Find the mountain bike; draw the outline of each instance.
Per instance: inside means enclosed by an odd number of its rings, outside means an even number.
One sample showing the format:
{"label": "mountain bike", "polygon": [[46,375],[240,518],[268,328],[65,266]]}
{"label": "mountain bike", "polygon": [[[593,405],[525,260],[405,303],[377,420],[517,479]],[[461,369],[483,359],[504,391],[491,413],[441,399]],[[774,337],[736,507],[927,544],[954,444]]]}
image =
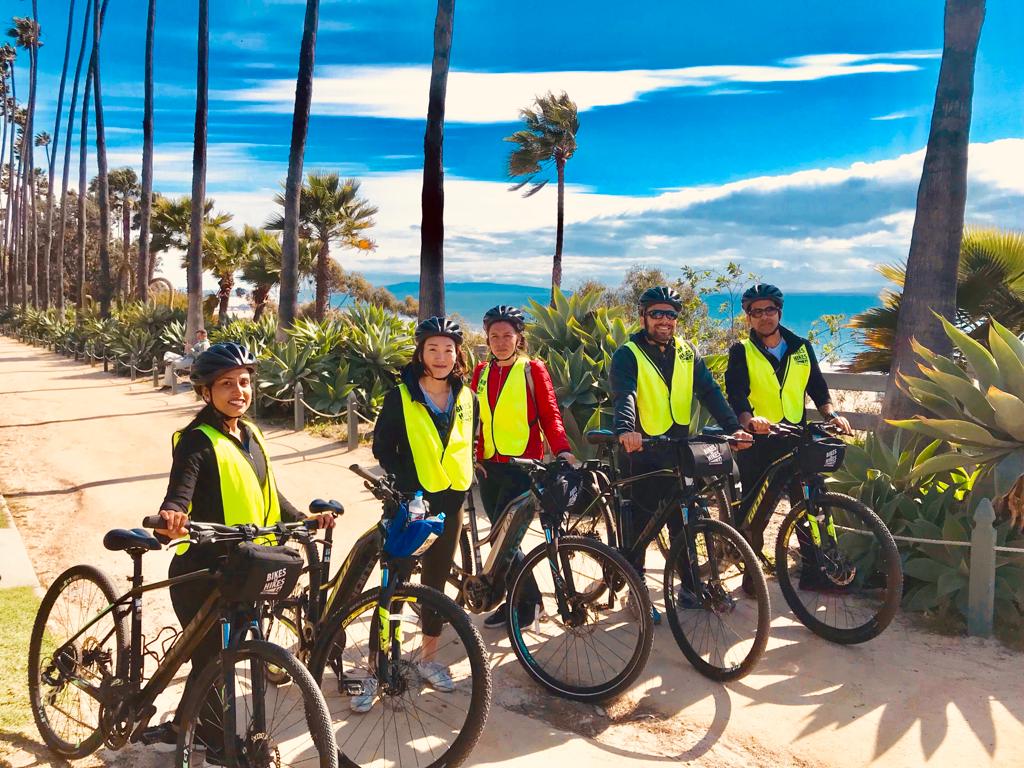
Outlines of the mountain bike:
{"label": "mountain bike", "polygon": [[[440,591],[407,581],[416,567],[416,559],[432,541],[428,538],[402,557],[387,552],[392,522],[408,499],[396,490],[391,477],[376,478],[355,464],[349,468],[365,480],[367,489],[383,503],[383,518],[360,536],[336,573],[330,576],[334,530],[326,529],[323,538],[303,540],[305,584],[298,594],[269,606],[263,620],[268,635],[308,662],[309,671],[323,692],[338,744],[342,766],[458,766],[467,758],[481,735],[489,711],[491,680],[481,638],[466,613]],[[424,632],[424,616],[436,616],[444,627],[434,650]],[[318,500],[309,504],[311,513],[343,514],[339,502]],[[364,592],[369,577],[379,564],[382,586]],[[287,670],[275,671],[274,681],[287,680]]]}
{"label": "mountain bike", "polygon": [[796,617],[813,632],[830,641],[843,644],[861,643],[876,637],[889,625],[899,606],[902,594],[902,566],[895,542],[882,520],[863,503],[847,495],[828,491],[824,475],[842,467],[846,444],[836,436],[838,431],[825,422],[810,422],[802,426],[774,425],[771,435],[754,439],[782,440],[786,450],[769,464],[755,485],[732,505],[732,519],[760,554],[764,536],[784,491],[789,493],[791,508],[779,526],[774,549],[774,569],[782,594]]}
{"label": "mountain bike", "polygon": [[[466,495],[471,540],[462,546],[472,553],[460,566],[454,566],[449,580],[458,592],[460,604],[475,614],[494,610],[508,595],[509,615],[507,630],[515,656],[534,680],[555,694],[579,701],[598,701],[624,691],[641,672],[649,657],[653,639],[649,596],[639,577],[619,552],[590,537],[562,535],[562,509],[542,510],[539,515],[544,538],[516,565],[518,551],[542,503],[546,490],[569,465],[557,460],[549,464],[527,459],[510,459],[530,472],[532,487],[509,502],[486,538],[481,541],[471,492]],[[490,545],[487,561],[482,563],[481,546]],[[636,617],[626,605],[631,602],[640,607]]]}
{"label": "mountain bike", "polygon": [[[177,766],[206,764],[273,768],[289,765],[338,766],[337,749],[323,696],[309,672],[287,650],[263,640],[257,620],[261,605],[288,593],[298,577],[300,563],[294,551],[254,544],[272,535],[280,543],[309,536],[306,526],[288,532],[281,527],[231,526],[192,522],[187,527],[189,538],[170,543],[197,546],[223,545],[228,551],[223,565],[145,585],[142,577],[142,558],[146,552],[161,549],[160,541],[144,528],[110,530],[103,539],[107,550],[126,552],[134,562],[130,590],[119,597],[107,575],[90,565],[77,565],[60,574],[45,594],[32,629],[28,657],[30,701],[37,726],[46,746],[63,758],[81,758],[103,745],[117,750],[129,742],[150,743],[157,728],[148,727],[157,710],[153,703],[211,630],[220,625],[223,648],[203,669],[181,707],[177,752]],[[143,594],[198,579],[210,581],[210,594],[192,621],[180,632],[166,626],[147,642],[143,634]],[[270,667],[287,670],[290,682],[284,686],[268,686],[266,670]],[[142,524],[149,529],[164,525],[160,516],[148,516]],[[156,661],[156,669],[146,677],[145,659]]]}
{"label": "mountain bike", "polygon": [[[612,519],[613,525],[606,525],[609,541],[633,563],[650,544],[663,536],[672,515],[680,515],[682,528],[673,536],[665,561],[663,582],[665,605],[673,635],[684,656],[701,674],[718,681],[737,680],[750,672],[763,654],[769,637],[771,612],[765,577],[752,547],[731,525],[710,515],[708,499],[727,499],[732,475],[731,437],[709,433],[682,439],[656,437],[643,439],[645,450],[671,451],[675,466],[628,477],[619,477],[616,454],[619,437],[606,429],[586,432],[587,442],[600,447],[600,459],[582,465],[606,478],[578,514],[582,518]],[[675,478],[675,491],[661,502],[641,532],[631,538],[630,504],[626,504],[623,491],[634,482],[654,477]]]}

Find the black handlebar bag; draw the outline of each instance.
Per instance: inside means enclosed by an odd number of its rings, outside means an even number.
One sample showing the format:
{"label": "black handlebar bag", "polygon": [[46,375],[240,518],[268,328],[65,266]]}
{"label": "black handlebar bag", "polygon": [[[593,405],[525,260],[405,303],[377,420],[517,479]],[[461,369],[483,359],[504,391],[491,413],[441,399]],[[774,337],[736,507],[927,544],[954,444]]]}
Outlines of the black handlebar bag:
{"label": "black handlebar bag", "polygon": [[694,440],[681,444],[680,449],[682,456],[682,468],[686,477],[695,478],[709,478],[731,473],[733,466],[732,452],[728,443],[715,441],[706,442]]}
{"label": "black handlebar bag", "polygon": [[225,599],[233,603],[248,603],[260,601],[273,601],[287,598],[295,587],[300,577],[303,566],[303,558],[297,551],[285,546],[266,546],[244,541],[232,550],[221,570],[220,587]]}

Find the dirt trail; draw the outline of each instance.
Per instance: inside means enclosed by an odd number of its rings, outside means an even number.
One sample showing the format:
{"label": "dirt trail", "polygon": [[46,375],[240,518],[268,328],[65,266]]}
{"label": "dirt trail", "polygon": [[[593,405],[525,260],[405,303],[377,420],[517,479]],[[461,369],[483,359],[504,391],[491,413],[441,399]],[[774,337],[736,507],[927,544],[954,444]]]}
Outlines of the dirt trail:
{"label": "dirt trail", "polygon": [[[775,618],[769,650],[753,675],[726,688],[702,678],[683,660],[666,625],[659,627],[650,665],[631,691],[604,709],[554,699],[541,692],[520,670],[502,633],[483,631],[495,669],[495,704],[485,735],[470,765],[524,765],[537,759],[602,766],[687,762],[707,766],[807,766],[1024,765],[1024,702],[1020,656],[995,643],[928,635],[899,619],[881,638],[865,646],[845,648],[825,644],[791,619],[777,590],[772,595]],[[128,575],[127,558],[102,549],[102,534],[111,527],[132,526],[156,510],[165,490],[172,431],[186,423],[197,407],[190,395],[171,396],[154,391],[146,380],[132,384],[96,369],[0,337],[0,488],[9,502],[41,582],[47,586],[62,569],[79,562],[92,562],[119,580]],[[337,443],[279,428],[266,428],[282,491],[300,507],[315,496],[340,498],[348,509],[339,535],[341,553],[380,511],[346,466],[372,461],[366,448],[350,453]],[[0,766],[54,765],[32,729],[24,734],[0,733]],[[102,752],[80,764],[147,768],[172,765],[171,755],[131,747],[118,753]],[[160,578],[167,572],[168,553],[146,555],[147,578]],[[151,622],[171,615],[165,598],[160,595],[145,605]],[[174,707],[173,691],[161,703]]]}

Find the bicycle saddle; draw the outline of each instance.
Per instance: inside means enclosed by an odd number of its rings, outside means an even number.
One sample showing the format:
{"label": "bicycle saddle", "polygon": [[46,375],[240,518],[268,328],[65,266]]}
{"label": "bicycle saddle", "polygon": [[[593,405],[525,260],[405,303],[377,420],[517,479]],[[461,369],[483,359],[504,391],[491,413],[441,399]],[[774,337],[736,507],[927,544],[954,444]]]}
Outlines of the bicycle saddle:
{"label": "bicycle saddle", "polygon": [[142,552],[162,549],[161,545],[155,537],[149,531],[142,528],[132,529],[114,529],[107,532],[104,537],[103,544],[106,549],[113,551],[138,551]]}
{"label": "bicycle saddle", "polygon": [[586,439],[588,443],[593,445],[612,444],[617,443],[618,436],[609,430],[602,429],[586,431]]}
{"label": "bicycle saddle", "polygon": [[328,501],[317,498],[312,501],[309,505],[309,512],[312,514],[331,513],[336,516],[344,514],[344,507],[339,501],[332,499]]}

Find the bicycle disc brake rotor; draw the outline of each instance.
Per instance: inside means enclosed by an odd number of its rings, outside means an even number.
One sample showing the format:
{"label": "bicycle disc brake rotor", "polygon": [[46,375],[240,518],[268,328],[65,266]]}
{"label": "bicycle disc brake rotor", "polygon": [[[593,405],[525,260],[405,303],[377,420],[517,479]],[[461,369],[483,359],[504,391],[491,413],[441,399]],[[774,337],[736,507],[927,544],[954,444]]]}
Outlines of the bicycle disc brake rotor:
{"label": "bicycle disc brake rotor", "polygon": [[246,768],[280,768],[282,765],[280,751],[266,733],[257,732],[250,735],[246,740],[241,758],[240,764]]}

